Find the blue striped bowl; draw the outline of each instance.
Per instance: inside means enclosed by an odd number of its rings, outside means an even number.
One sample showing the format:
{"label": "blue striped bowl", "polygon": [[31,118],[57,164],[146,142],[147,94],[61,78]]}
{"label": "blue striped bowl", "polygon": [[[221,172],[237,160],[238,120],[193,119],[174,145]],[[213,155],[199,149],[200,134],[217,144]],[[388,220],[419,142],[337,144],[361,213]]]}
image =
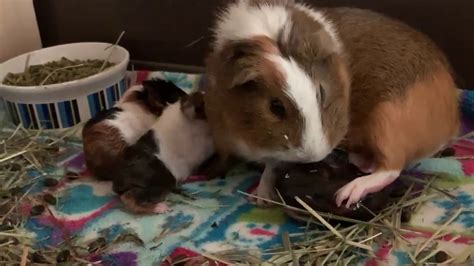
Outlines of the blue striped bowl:
{"label": "blue striped bowl", "polygon": [[[111,44],[105,43],[74,43],[51,47],[35,51],[30,53],[30,65],[40,64],[59,59],[64,56],[70,59],[106,59],[110,54],[109,61],[114,62],[115,65],[98,74],[82,79],[58,84],[24,87],[11,86],[0,84],[0,95],[4,98],[8,114],[11,120],[15,125],[22,124],[25,128],[38,129],[65,129],[86,121],[102,110],[112,107],[120,98],[127,88],[126,75],[126,69],[129,59],[129,53],[123,48],[117,45],[111,52],[110,48]],[[23,71],[28,54],[23,54],[0,65],[0,83],[8,72],[16,73]]]}

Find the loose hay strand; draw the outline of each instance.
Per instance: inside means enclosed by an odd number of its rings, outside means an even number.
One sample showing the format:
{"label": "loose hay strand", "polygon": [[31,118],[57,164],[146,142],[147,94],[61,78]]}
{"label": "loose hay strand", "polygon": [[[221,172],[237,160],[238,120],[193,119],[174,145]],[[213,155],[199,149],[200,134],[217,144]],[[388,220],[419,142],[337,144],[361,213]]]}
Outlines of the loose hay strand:
{"label": "loose hay strand", "polygon": [[293,266],[298,266],[300,265],[295,253],[294,252],[292,248],[292,244],[288,234],[288,232],[284,232],[282,236],[283,244],[286,249],[287,249],[291,256],[293,264]]}
{"label": "loose hay strand", "polygon": [[50,72],[43,80],[39,85],[42,86],[48,81],[51,76],[60,71],[66,70],[69,69],[81,67],[85,65],[86,64],[81,63],[81,64],[74,65],[72,66],[68,66],[56,69]]}
{"label": "loose hay strand", "polygon": [[473,137],[474,137],[474,131],[471,131],[459,137],[458,140],[462,140],[469,139]]}
{"label": "loose hay strand", "polygon": [[359,242],[360,243],[364,243],[376,238],[382,235],[384,233],[380,232],[376,234],[372,236],[371,236],[364,240]]}
{"label": "loose hay strand", "polygon": [[343,236],[321,216],[313,209],[298,197],[295,197],[295,200],[300,204],[325,226],[335,235],[342,240],[347,244],[360,248],[370,251],[374,250],[369,246],[349,240],[347,239]]}
{"label": "loose hay strand", "polygon": [[21,258],[20,266],[26,266],[28,261],[29,248],[28,246],[24,246],[23,248],[23,252]]}
{"label": "loose hay strand", "polygon": [[418,248],[417,249],[415,253],[415,257],[419,255],[421,251],[423,251],[440,233],[442,231],[450,224],[463,212],[463,208],[459,208],[450,218],[450,219],[445,222],[435,233],[433,233],[431,237],[427,240]]}
{"label": "loose hay strand", "polygon": [[311,214],[317,219],[327,228],[335,235],[339,238],[344,240],[344,237],[332,226],[322,217],[308,205],[298,197],[295,197],[295,200],[300,204]]}
{"label": "loose hay strand", "polygon": [[111,48],[110,52],[109,53],[101,66],[98,72],[98,73],[102,72],[110,58],[113,52],[125,33],[125,31],[122,31],[121,33],[114,44],[110,47],[108,47],[105,49]]}
{"label": "loose hay strand", "polygon": [[275,190],[282,204],[288,205],[287,204],[280,192],[276,187]]}

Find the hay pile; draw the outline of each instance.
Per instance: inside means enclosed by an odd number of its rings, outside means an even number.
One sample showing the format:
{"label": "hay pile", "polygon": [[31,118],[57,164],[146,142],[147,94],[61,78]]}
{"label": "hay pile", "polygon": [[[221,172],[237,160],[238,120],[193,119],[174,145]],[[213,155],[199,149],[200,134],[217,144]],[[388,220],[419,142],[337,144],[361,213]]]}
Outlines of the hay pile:
{"label": "hay pile", "polygon": [[63,83],[88,77],[96,74],[116,64],[107,61],[95,59],[93,60],[71,60],[63,56],[60,60],[52,61],[44,64],[32,65],[26,68],[24,72],[18,73],[8,73],[3,80],[3,84],[15,86],[34,86]]}
{"label": "hay pile", "polygon": [[[52,164],[54,157],[59,151],[58,144],[63,141],[63,138],[55,138],[41,137],[41,132],[31,132],[19,126],[12,132],[0,131],[0,145],[1,149],[0,154],[0,192],[1,196],[0,209],[0,262],[7,264],[9,263],[14,264],[20,262],[24,265],[28,261],[32,261],[37,255],[31,247],[33,246],[32,237],[24,230],[24,226],[29,215],[34,215],[41,214],[45,209],[42,200],[29,194],[34,185],[42,179],[47,177],[47,174],[43,171],[44,167]],[[23,204],[30,204],[36,206],[31,209],[31,214],[25,214],[19,210]]]}
{"label": "hay pile", "polygon": [[30,55],[27,56],[25,64],[24,71],[20,73],[8,73],[3,80],[2,83],[6,85],[19,86],[39,86],[51,84],[57,84],[84,78],[97,74],[115,65],[116,64],[109,61],[109,60],[113,52],[124,35],[126,31],[122,31],[114,44],[106,48],[105,51],[108,50],[106,59],[104,60],[95,59],[81,60],[71,60],[65,57],[63,57],[59,60],[49,62],[45,64],[33,65],[29,66]]}
{"label": "hay pile", "polygon": [[[45,263],[52,264],[64,262],[77,264],[92,263],[101,263],[95,259],[108,252],[117,245],[126,242],[132,242],[138,245],[144,245],[143,241],[134,232],[124,231],[109,243],[99,234],[98,238],[86,243],[82,243],[73,235],[66,236],[58,247],[36,248],[34,238],[25,228],[26,221],[31,217],[43,215],[55,216],[51,210],[57,202],[56,196],[46,192],[36,193],[30,193],[36,185],[51,187],[58,185],[60,179],[65,178],[71,180],[79,178],[76,174],[67,172],[64,176],[58,176],[44,171],[49,167],[53,167],[57,157],[63,152],[63,145],[73,137],[78,128],[73,128],[58,137],[43,134],[39,131],[32,131],[19,127],[10,132],[0,131],[0,258],[0,265],[26,265],[32,263]],[[25,206],[31,206],[30,212],[25,212]]]}

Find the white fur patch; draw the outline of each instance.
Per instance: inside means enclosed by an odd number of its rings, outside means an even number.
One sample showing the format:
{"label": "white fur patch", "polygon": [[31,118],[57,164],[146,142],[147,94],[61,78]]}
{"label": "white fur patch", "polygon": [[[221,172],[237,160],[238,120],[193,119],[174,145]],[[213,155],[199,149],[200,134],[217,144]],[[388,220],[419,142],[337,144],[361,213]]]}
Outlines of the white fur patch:
{"label": "white fur patch", "polygon": [[322,126],[321,111],[317,98],[317,90],[316,85],[303,69],[292,59],[286,59],[280,56],[269,56],[269,59],[273,61],[286,77],[287,89],[284,93],[293,101],[303,117],[303,124],[302,147],[296,150],[293,156],[304,161],[320,161],[330,153],[332,149]]}
{"label": "white fur patch", "polygon": [[284,43],[288,42],[291,32],[293,22],[292,22],[291,18],[288,18],[287,23],[283,28],[281,34],[281,41]]}
{"label": "white fur patch", "polygon": [[305,13],[316,21],[320,24],[321,24],[323,28],[329,35],[333,41],[333,42],[335,46],[334,48],[337,53],[341,52],[343,47],[341,41],[340,41],[336,30],[333,24],[326,18],[322,12],[316,11],[314,10],[310,7],[306,5],[300,4],[296,4],[295,7],[299,10]]}
{"label": "white fur patch", "polygon": [[189,176],[193,170],[211,156],[214,150],[212,137],[211,137],[208,125],[205,120],[192,120],[185,117],[182,111],[180,102],[168,106],[163,112],[159,119],[153,126],[155,137],[159,144],[160,152],[156,155],[158,159],[162,161],[176,179],[177,181],[181,181]]}
{"label": "white fur patch", "polygon": [[228,41],[246,39],[254,37],[254,36],[263,35],[275,40],[277,39],[280,32],[286,24],[287,28],[292,28],[287,24],[291,23],[288,12],[285,7],[281,6],[269,5],[251,6],[248,0],[239,0],[228,6],[225,11],[220,14],[215,30],[215,49],[221,49],[224,43]]}
{"label": "white fur patch", "polygon": [[156,116],[148,112],[142,108],[138,104],[131,102],[125,102],[118,106],[124,110],[122,112],[118,112],[116,117],[113,119],[106,119],[104,122],[108,125],[117,128],[121,132],[123,140],[129,145],[134,145],[141,136],[147,132],[156,120]]}
{"label": "white fur patch", "polygon": [[[250,5],[248,0],[238,0],[230,5],[220,14],[214,31],[215,39],[214,49],[218,50],[221,49],[224,43],[228,41],[247,39],[260,35],[266,36],[276,41],[281,32],[283,41],[287,40],[291,31],[292,23],[290,11],[285,6],[271,5],[259,5],[261,6]],[[295,8],[303,12],[322,25],[323,29],[327,32],[333,41],[335,46],[334,48],[336,52],[341,52],[343,47],[333,23],[327,19],[322,12],[317,11],[306,5],[302,4],[296,4]]]}

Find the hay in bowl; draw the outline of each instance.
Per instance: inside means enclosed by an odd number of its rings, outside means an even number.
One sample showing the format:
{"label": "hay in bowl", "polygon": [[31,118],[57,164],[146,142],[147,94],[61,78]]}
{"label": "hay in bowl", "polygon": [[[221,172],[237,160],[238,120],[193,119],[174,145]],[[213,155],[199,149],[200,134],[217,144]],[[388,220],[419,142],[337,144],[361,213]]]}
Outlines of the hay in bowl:
{"label": "hay in bowl", "polygon": [[3,80],[2,84],[14,86],[35,86],[55,84],[82,79],[99,73],[115,64],[104,60],[92,59],[82,60],[74,59],[76,60],[71,60],[63,56],[60,60],[52,61],[45,64],[40,64],[29,66],[23,72],[15,73],[8,73]]}
{"label": "hay in bowl", "polygon": [[[0,81],[8,80],[10,81],[0,83],[0,94],[4,98],[10,120],[16,125],[21,125],[26,128],[32,129],[55,130],[62,130],[86,121],[102,110],[112,107],[127,89],[126,70],[129,60],[129,52],[122,47],[108,43],[90,43],[74,43],[49,47],[19,56],[0,64]],[[65,67],[58,67],[36,78],[33,86],[25,86],[23,82],[15,83],[18,77],[11,73],[24,73],[32,75],[36,65],[58,64],[50,62],[60,61]],[[88,71],[97,73],[80,77],[63,77],[64,82],[58,78],[66,73],[73,73],[86,66],[96,68]],[[40,85],[36,85],[40,79]]]}

